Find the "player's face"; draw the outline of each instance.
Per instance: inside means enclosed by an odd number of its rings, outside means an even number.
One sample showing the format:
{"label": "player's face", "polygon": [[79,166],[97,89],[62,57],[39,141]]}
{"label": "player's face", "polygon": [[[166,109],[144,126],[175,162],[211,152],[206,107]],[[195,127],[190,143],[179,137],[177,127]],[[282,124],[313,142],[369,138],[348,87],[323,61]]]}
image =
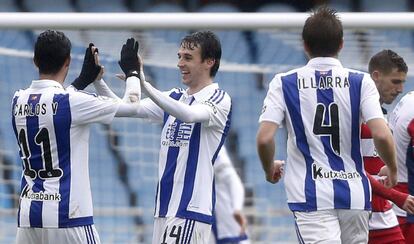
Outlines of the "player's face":
{"label": "player's face", "polygon": [[381,103],[390,104],[394,101],[399,94],[403,92],[403,88],[406,77],[406,73],[402,72],[399,72],[397,68],[394,68],[389,74],[385,74],[380,72],[378,72],[377,79],[375,79],[375,82],[380,95],[380,101]]}
{"label": "player's face", "polygon": [[182,77],[182,82],[189,87],[194,87],[204,80],[209,78],[210,67],[212,67],[207,64],[207,60],[202,61],[201,56],[201,49],[195,46],[193,50],[182,47],[179,48],[178,55],[178,63],[177,65],[180,70]]}

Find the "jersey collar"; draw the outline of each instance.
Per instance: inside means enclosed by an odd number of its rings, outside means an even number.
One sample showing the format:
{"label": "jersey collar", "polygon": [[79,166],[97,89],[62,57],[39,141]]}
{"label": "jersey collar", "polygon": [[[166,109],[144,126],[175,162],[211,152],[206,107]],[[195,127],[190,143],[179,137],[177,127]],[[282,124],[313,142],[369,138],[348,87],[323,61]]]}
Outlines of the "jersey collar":
{"label": "jersey collar", "polygon": [[[195,98],[196,101],[202,101],[208,99],[215,90],[219,88],[218,83],[213,83],[205,87],[198,92],[191,95]],[[186,91],[184,94],[185,96],[189,96]]]}
{"label": "jersey collar", "polygon": [[332,57],[315,57],[317,58],[312,58],[307,64],[307,66],[309,66],[313,68],[320,69],[327,68],[335,66],[339,67],[343,67],[342,66],[341,62],[337,59]]}
{"label": "jersey collar", "polygon": [[36,89],[42,88],[53,87],[57,88],[64,89],[62,85],[58,82],[53,80],[48,80],[44,79],[46,80],[33,80],[31,86],[29,87],[34,88],[38,88]]}

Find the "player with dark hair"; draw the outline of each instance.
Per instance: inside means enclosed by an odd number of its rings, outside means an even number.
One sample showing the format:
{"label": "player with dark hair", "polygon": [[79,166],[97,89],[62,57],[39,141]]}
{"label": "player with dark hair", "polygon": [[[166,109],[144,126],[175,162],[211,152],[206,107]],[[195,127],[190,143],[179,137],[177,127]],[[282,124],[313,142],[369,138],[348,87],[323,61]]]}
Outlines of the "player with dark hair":
{"label": "player with dark hair", "polygon": [[[380,172],[384,170],[385,165],[379,156],[372,140],[371,134],[368,126],[364,123],[361,127],[361,147],[364,160],[364,166],[366,171],[373,176],[370,180],[373,189],[372,204],[372,214],[369,223],[370,232],[369,233],[369,243],[405,243],[404,237],[402,233],[396,216],[391,205],[387,199],[392,200],[405,209],[409,210],[414,208],[414,198],[408,194],[396,191],[392,189],[383,188],[379,191],[375,184],[377,179],[381,179]],[[380,104],[391,104],[401,92],[402,92],[408,69],[404,59],[392,50],[382,50],[373,56],[370,60],[368,69],[380,95]],[[383,194],[389,194],[392,199],[380,197]],[[385,119],[387,117],[387,113],[386,109],[382,107]]]}
{"label": "player with dark hair", "polygon": [[[149,97],[141,100],[136,117],[145,118],[162,125],[159,159],[159,177],[157,189],[153,238],[152,243],[207,243],[210,237],[214,199],[213,183],[214,173],[213,165],[228,133],[231,121],[231,99],[229,95],[219,88],[218,84],[212,81],[219,67],[221,55],[221,45],[216,35],[210,31],[201,31],[190,34],[182,39],[178,53],[178,67],[182,76],[182,83],[187,86],[187,90],[176,88],[166,92],[159,91],[146,81],[143,72],[139,74],[142,89]],[[102,81],[97,84],[103,87],[102,91],[107,90],[106,84]],[[125,71],[122,65],[123,61],[121,57],[120,66]]]}
{"label": "player with dark hair", "polygon": [[306,66],[276,75],[270,83],[260,119],[260,124],[257,136],[257,148],[267,180],[274,184],[281,178],[280,161],[274,161],[275,145],[274,136],[280,125],[285,124],[288,131],[287,159],[284,171],[285,184],[289,207],[294,215],[299,243],[366,243],[368,239],[368,221],[371,208],[371,195],[369,182],[364,170],[360,146],[360,131],[361,121],[365,121],[371,132],[377,151],[388,167],[387,187],[391,187],[396,184],[396,158],[394,144],[391,133],[383,117],[379,101],[379,94],[369,74],[345,68],[337,58],[343,44],[343,32],[342,25],[334,10],[327,8],[319,8],[307,19],[303,28],[302,36],[304,43],[304,49],[310,59]]}
{"label": "player with dark hair", "polygon": [[[33,80],[30,87],[15,92],[12,102],[12,123],[15,135],[19,146],[23,169],[21,183],[21,192],[18,213],[17,243],[25,244],[29,243],[48,244],[100,243],[99,236],[94,226],[92,200],[89,178],[88,161],[89,124],[98,122],[103,123],[110,123],[115,116],[132,116],[136,113],[140,96],[140,87],[139,80],[135,77],[127,79],[126,90],[123,100],[101,97],[76,90],[85,88],[102,74],[103,70],[97,61],[97,50],[92,44],[86,49],[84,61],[80,75],[66,90],[63,85],[68,72],[71,59],[71,42],[61,31],[47,30],[39,35],[36,41],[34,51],[34,62],[39,71],[39,80]],[[126,49],[130,52],[139,51],[130,45]],[[135,64],[135,72],[139,72],[139,65]]]}

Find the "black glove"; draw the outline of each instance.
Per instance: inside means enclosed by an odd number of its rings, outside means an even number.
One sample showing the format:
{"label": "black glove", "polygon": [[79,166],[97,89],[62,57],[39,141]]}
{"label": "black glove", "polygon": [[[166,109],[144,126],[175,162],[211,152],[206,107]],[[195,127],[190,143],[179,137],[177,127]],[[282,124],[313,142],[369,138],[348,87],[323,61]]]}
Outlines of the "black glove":
{"label": "black glove", "polygon": [[[91,51],[93,45],[95,44],[91,43],[90,43],[88,48],[86,49],[83,63],[82,68],[80,74],[72,83],[72,84],[76,89],[81,90],[82,90],[95,81],[102,68],[101,66],[96,64],[95,61],[94,56]],[[98,49],[96,49],[95,52],[98,52]]]}
{"label": "black glove", "polygon": [[130,77],[131,76],[135,76],[139,77],[140,69],[140,65],[139,61],[138,56],[139,43],[133,38],[129,38],[126,43],[126,44],[123,45],[120,56],[121,56],[119,61],[118,62],[119,65],[125,74],[126,78]]}

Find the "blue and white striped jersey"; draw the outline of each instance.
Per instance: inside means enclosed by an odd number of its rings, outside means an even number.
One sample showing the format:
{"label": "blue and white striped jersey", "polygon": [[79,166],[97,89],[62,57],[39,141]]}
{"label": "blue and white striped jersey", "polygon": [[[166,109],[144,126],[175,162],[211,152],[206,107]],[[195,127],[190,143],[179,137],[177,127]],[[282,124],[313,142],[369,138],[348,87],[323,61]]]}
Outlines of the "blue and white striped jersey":
{"label": "blue and white striped jersey", "polygon": [[23,169],[21,181],[21,187],[20,204],[18,212],[18,227],[55,228],[62,228],[89,225],[93,224],[93,211],[88,166],[89,124],[95,122],[110,123],[115,115],[119,105],[118,101],[104,97],[97,97],[93,95],[76,91],[72,87],[65,90],[60,83],[52,80],[34,80],[29,88],[17,91],[12,99],[12,124],[20,150]]}
{"label": "blue and white striped jersey", "polygon": [[212,213],[214,194],[213,185],[214,173],[213,164],[229,130],[231,119],[231,99],[229,95],[218,87],[217,82],[207,86],[200,91],[192,95],[188,95],[186,91],[181,89],[174,89],[167,93],[171,98],[189,105],[204,104],[211,114],[208,122],[202,123],[186,123],[166,113],[152,101],[148,99],[142,100],[140,104],[150,120],[163,123],[160,146],[159,161],[159,179],[157,189],[155,212],[155,217],[176,217],[194,220],[210,224],[212,223]]}
{"label": "blue and white striped jersey", "polygon": [[264,101],[264,105],[260,121],[269,121],[280,125],[284,122],[288,131],[287,162],[285,168],[285,183],[289,206],[292,211],[310,211],[328,209],[370,209],[371,192],[369,183],[364,170],[360,142],[360,122],[383,117],[379,102],[379,95],[374,83],[368,74],[344,68],[336,58],[315,58],[310,60],[306,66],[289,72],[276,75],[270,84],[268,93]]}

